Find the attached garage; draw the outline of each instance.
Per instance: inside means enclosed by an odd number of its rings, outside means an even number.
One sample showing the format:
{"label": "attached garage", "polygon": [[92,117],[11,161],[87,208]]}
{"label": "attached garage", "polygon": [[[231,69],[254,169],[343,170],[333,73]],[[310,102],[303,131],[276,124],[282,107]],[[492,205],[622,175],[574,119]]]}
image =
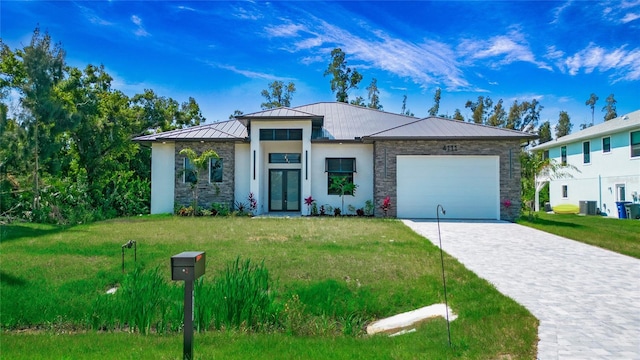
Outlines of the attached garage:
{"label": "attached garage", "polygon": [[435,218],[437,205],[441,204],[446,211],[446,215],[440,218],[455,219],[485,219],[500,220],[500,197],[499,156],[434,156],[412,155],[397,155],[397,216],[401,218]]}

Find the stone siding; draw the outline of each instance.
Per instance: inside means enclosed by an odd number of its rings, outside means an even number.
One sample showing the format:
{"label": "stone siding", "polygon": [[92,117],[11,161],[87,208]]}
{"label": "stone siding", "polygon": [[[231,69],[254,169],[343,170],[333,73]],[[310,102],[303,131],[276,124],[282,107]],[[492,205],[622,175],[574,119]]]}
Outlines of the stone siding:
{"label": "stone siding", "polygon": [[235,177],[235,144],[232,142],[177,142],[175,148],[175,204],[182,206],[190,206],[193,202],[193,191],[190,183],[185,183],[183,175],[184,160],[185,156],[180,154],[180,151],[185,148],[190,148],[195,151],[198,155],[207,150],[214,150],[223,161],[223,181],[218,183],[209,183],[209,170],[201,170],[199,175],[198,194],[198,206],[204,208],[210,208],[213,203],[226,203],[233,206],[234,199]]}
{"label": "stone siding", "polygon": [[[520,140],[422,140],[418,141],[391,140],[387,141],[375,141],[374,146],[374,186],[375,216],[384,216],[380,206],[384,198],[390,196],[392,206],[387,216],[396,217],[397,191],[397,164],[396,159],[398,155],[439,155],[443,156],[480,155],[498,155],[500,171],[500,219],[508,221],[514,221],[519,217],[521,207]],[[453,144],[457,145],[456,151],[447,151],[446,146]],[[508,208],[502,204],[505,199],[510,200],[511,204]],[[470,176],[470,185],[473,180]]]}

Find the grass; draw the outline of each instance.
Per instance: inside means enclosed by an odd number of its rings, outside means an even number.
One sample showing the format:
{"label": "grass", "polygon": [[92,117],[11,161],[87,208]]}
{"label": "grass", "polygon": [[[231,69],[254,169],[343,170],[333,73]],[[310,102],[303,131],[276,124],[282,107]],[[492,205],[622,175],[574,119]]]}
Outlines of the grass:
{"label": "grass", "polygon": [[622,254],[637,258],[640,258],[640,221],[623,219],[617,219],[598,216],[584,216],[569,214],[548,214],[544,212],[539,212],[534,215],[533,220],[526,216],[518,220],[519,224],[527,226],[588,244],[593,245]]}
{"label": "grass", "polygon": [[155,272],[169,284],[169,291],[180,295],[179,283],[170,281],[170,257],[183,251],[207,251],[207,265],[203,283],[214,284],[239,257],[264,265],[272,279],[273,295],[281,308],[279,326],[260,333],[249,329],[200,332],[195,336],[195,354],[197,358],[241,359],[258,357],[265,358],[310,359],[366,357],[384,359],[426,358],[431,359],[535,359],[538,322],[527,310],[466,269],[452,257],[445,258],[449,304],[460,317],[451,323],[453,349],[448,347],[445,319],[436,318],[421,325],[417,332],[393,338],[363,335],[363,325],[373,320],[443,301],[439,250],[398,221],[385,219],[339,218],[254,219],[244,218],[196,218],[145,216],[70,227],[60,227],[26,224],[3,225],[0,229],[0,325],[0,350],[4,358],[98,358],[173,359],[181,357],[182,335],[174,331],[144,335],[134,328],[108,332],[91,330],[87,320],[97,300],[113,285],[126,283],[134,270],[132,250],[125,250],[126,274],[121,272],[121,245],[130,240],[137,240],[138,266]]}

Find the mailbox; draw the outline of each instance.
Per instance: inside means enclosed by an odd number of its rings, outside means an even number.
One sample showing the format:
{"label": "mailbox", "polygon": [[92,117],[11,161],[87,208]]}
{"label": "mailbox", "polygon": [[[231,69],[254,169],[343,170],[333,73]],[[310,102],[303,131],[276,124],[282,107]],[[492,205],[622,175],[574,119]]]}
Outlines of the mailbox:
{"label": "mailbox", "polygon": [[205,274],[205,268],[206,252],[191,251],[189,252],[183,252],[171,257],[171,266],[172,280],[178,280],[193,281]]}

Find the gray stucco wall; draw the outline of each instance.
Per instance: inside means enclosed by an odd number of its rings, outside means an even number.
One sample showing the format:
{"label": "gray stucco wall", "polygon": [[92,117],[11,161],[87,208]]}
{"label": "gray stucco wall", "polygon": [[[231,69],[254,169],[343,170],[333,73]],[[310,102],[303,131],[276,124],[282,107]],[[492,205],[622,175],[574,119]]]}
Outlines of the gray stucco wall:
{"label": "gray stucco wall", "polygon": [[181,155],[180,151],[185,148],[190,148],[195,151],[198,155],[207,150],[214,150],[223,161],[223,181],[218,183],[209,183],[209,170],[202,170],[199,175],[198,194],[198,207],[210,208],[213,202],[233,204],[234,199],[235,165],[235,147],[233,142],[177,142],[175,146],[175,203],[182,206],[188,206],[192,204],[193,200],[193,191],[190,183],[185,183],[182,176],[185,156]]}
{"label": "gray stucco wall", "polygon": [[[397,169],[396,156],[401,155],[449,155],[453,156],[470,155],[498,155],[500,167],[500,219],[513,222],[520,215],[521,201],[520,160],[520,141],[492,140],[422,140],[418,141],[412,140],[374,141],[374,186],[375,216],[384,216],[380,206],[384,198],[390,196],[392,206],[387,216],[396,217],[397,191]],[[512,204],[508,208],[501,204],[504,199],[509,199]],[[456,151],[447,151],[445,146],[456,144]],[[471,176],[469,182],[471,186],[474,180]]]}

